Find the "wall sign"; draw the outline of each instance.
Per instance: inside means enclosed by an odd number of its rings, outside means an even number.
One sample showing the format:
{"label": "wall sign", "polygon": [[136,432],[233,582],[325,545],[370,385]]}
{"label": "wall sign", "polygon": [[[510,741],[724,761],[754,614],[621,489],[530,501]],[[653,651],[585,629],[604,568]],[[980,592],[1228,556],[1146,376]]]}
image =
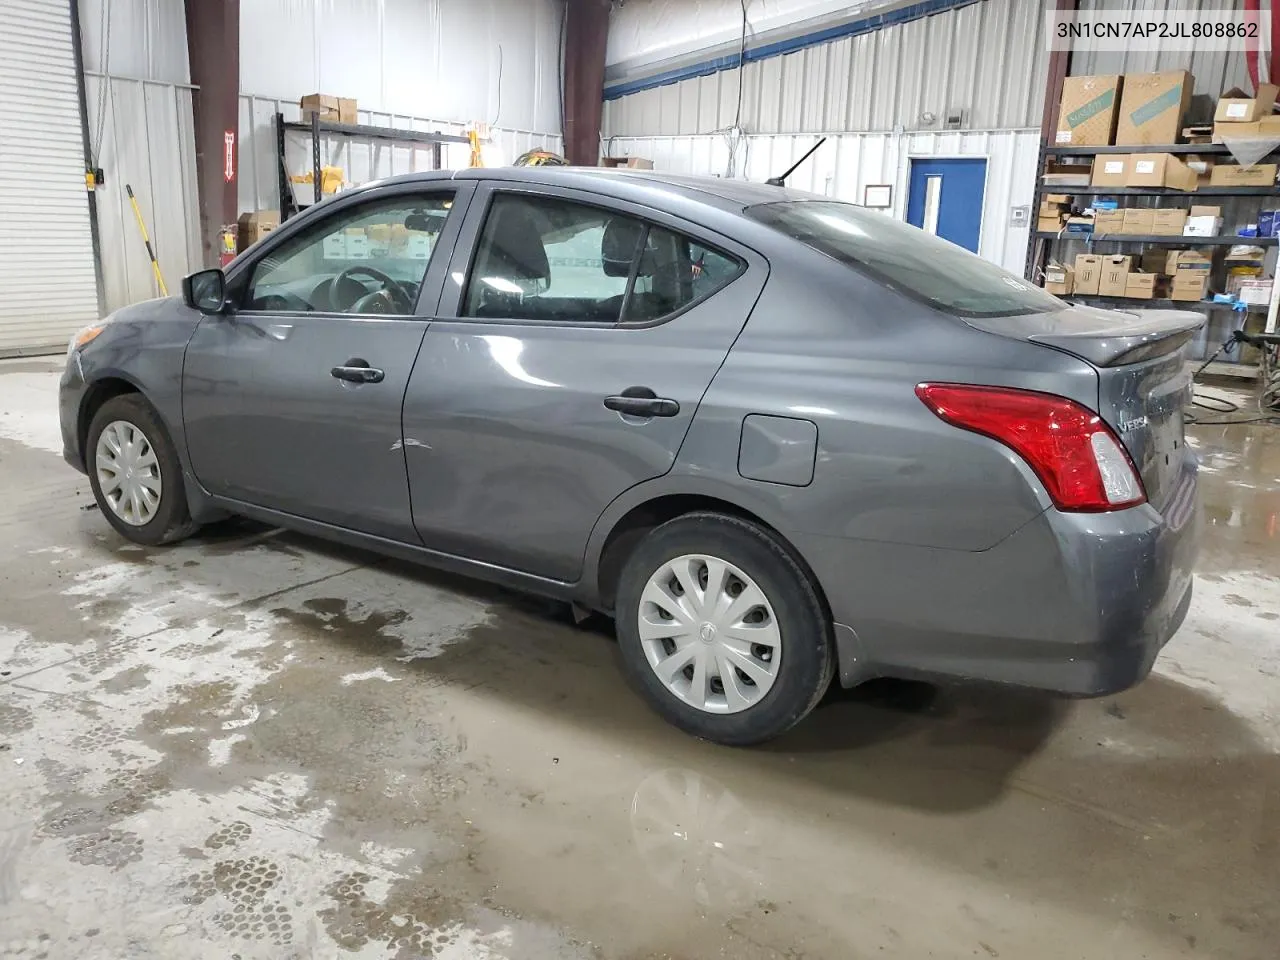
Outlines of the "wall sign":
{"label": "wall sign", "polygon": [[864,189],[864,206],[869,208],[884,209],[892,207],[892,186],[887,184],[881,185],[866,185]]}
{"label": "wall sign", "polygon": [[235,143],[236,135],[234,131],[224,131],[224,182],[229,183],[235,181]]}

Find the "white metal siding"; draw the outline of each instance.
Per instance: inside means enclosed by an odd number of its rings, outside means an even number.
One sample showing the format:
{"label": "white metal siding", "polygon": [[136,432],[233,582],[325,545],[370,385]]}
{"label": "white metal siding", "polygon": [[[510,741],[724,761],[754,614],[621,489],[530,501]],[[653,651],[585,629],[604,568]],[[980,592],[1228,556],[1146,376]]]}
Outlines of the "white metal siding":
{"label": "white metal siding", "polygon": [[98,317],[97,287],[84,176],[84,152],[69,7],[66,0],[4,0],[0,5],[0,355],[42,352],[64,345],[74,331]]}
{"label": "white metal siding", "polygon": [[317,92],[356,98],[361,109],[459,122],[481,121],[498,127],[560,132],[560,57],[563,0],[242,0],[240,7],[240,91],[296,102],[301,96]]}
{"label": "white metal siding", "polygon": [[[1029,237],[1027,224],[1012,226],[1011,208],[1032,204],[1039,144],[1039,130],[981,133],[846,134],[832,137],[791,176],[787,185],[846,201],[862,203],[866,185],[888,184],[893,186],[893,207],[888,214],[904,220],[911,157],[985,157],[988,162],[979,255],[1021,276]],[[653,159],[656,169],[685,174],[723,175],[729,163],[729,142],[720,135],[615,139],[612,144],[615,155],[633,154]],[[781,173],[816,142],[815,135],[769,135],[748,137],[738,153],[738,174],[758,182]]]}
{"label": "white metal siding", "polygon": [[711,133],[739,124],[747,133],[877,131],[940,131],[947,110],[963,111],[965,130],[994,130],[1039,127],[1048,62],[1043,33],[1044,4],[1020,0],[987,0],[861,35],[807,47],[785,55],[747,63],[742,75],[743,95],[740,119],[738,109],[738,70],[728,70],[630,94],[604,103],[604,136],[674,136]]}
{"label": "white metal siding", "polygon": [[105,172],[106,184],[96,192],[105,308],[109,310],[160,295],[125,189],[127,183],[135,190],[169,293],[176,293],[180,279],[201,264],[193,121],[183,0],[81,0],[80,13],[91,148],[96,162]]}

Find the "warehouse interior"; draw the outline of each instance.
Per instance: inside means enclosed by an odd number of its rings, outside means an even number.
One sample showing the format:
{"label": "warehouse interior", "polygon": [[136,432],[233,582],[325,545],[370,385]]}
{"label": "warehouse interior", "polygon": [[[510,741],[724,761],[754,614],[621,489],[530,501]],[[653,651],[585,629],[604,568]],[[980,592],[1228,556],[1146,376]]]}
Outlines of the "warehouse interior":
{"label": "warehouse interior", "polygon": [[[0,673],[0,958],[128,957],[675,960],[851,957],[1275,958],[1280,930],[1280,340],[1280,185],[1280,65],[1270,0],[1240,0],[1230,12],[1264,25],[1254,41],[1050,42],[1054,15],[1209,16],[1210,0],[470,0],[3,0],[0,4]],[[947,240],[1074,305],[1204,320],[1186,342],[1185,443],[1197,456],[1203,525],[1190,611],[1141,684],[1083,700],[990,683],[886,678],[827,693],[809,718],[769,744],[739,750],[696,739],[666,724],[627,688],[610,619],[571,606],[242,518],[222,519],[172,547],[130,544],[106,520],[87,478],[65,464],[58,388],[80,332],[133,305],[183,294],[183,277],[233,262],[315,205],[402,173],[511,167],[530,158],[639,176],[692,176],[761,184],[790,170],[785,187],[864,207]],[[994,610],[1009,599],[995,589],[971,599]]]}

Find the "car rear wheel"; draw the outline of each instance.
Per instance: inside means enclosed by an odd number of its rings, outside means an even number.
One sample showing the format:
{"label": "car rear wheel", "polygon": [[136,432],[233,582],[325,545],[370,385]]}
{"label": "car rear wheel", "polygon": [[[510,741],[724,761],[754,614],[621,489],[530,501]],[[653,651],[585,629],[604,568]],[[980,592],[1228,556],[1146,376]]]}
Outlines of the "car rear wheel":
{"label": "car rear wheel", "polygon": [[157,414],[140,394],[126,394],[110,398],[94,415],[87,435],[86,456],[91,486],[100,511],[119,533],[136,544],[153,545],[175,542],[188,536],[196,529],[188,511],[181,467],[174,447]]}
{"label": "car rear wheel", "polygon": [[751,745],[776,737],[804,718],[824,695],[835,667],[829,619],[810,577],[773,533],[740,518],[714,513],[694,513],[677,518],[652,530],[629,557],[620,578],[616,616],[622,655],[629,677],[662,716],[690,734],[728,745]]}

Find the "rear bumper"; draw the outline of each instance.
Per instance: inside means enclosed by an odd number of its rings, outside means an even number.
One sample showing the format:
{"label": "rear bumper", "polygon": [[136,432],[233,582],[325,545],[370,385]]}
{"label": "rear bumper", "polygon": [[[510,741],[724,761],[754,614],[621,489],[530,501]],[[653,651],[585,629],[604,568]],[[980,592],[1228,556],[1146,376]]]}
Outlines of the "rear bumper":
{"label": "rear bumper", "polygon": [[1084,696],[1102,695],[1130,687],[1146,677],[1161,649],[1181,625],[1188,610],[1201,524],[1194,463],[1189,460],[1162,512],[1148,505],[1109,514],[1069,514],[1050,509],[989,551],[964,552],[811,537],[800,544],[823,585],[836,621],[842,683],[848,686],[877,675],[968,678],[1002,682]]}

